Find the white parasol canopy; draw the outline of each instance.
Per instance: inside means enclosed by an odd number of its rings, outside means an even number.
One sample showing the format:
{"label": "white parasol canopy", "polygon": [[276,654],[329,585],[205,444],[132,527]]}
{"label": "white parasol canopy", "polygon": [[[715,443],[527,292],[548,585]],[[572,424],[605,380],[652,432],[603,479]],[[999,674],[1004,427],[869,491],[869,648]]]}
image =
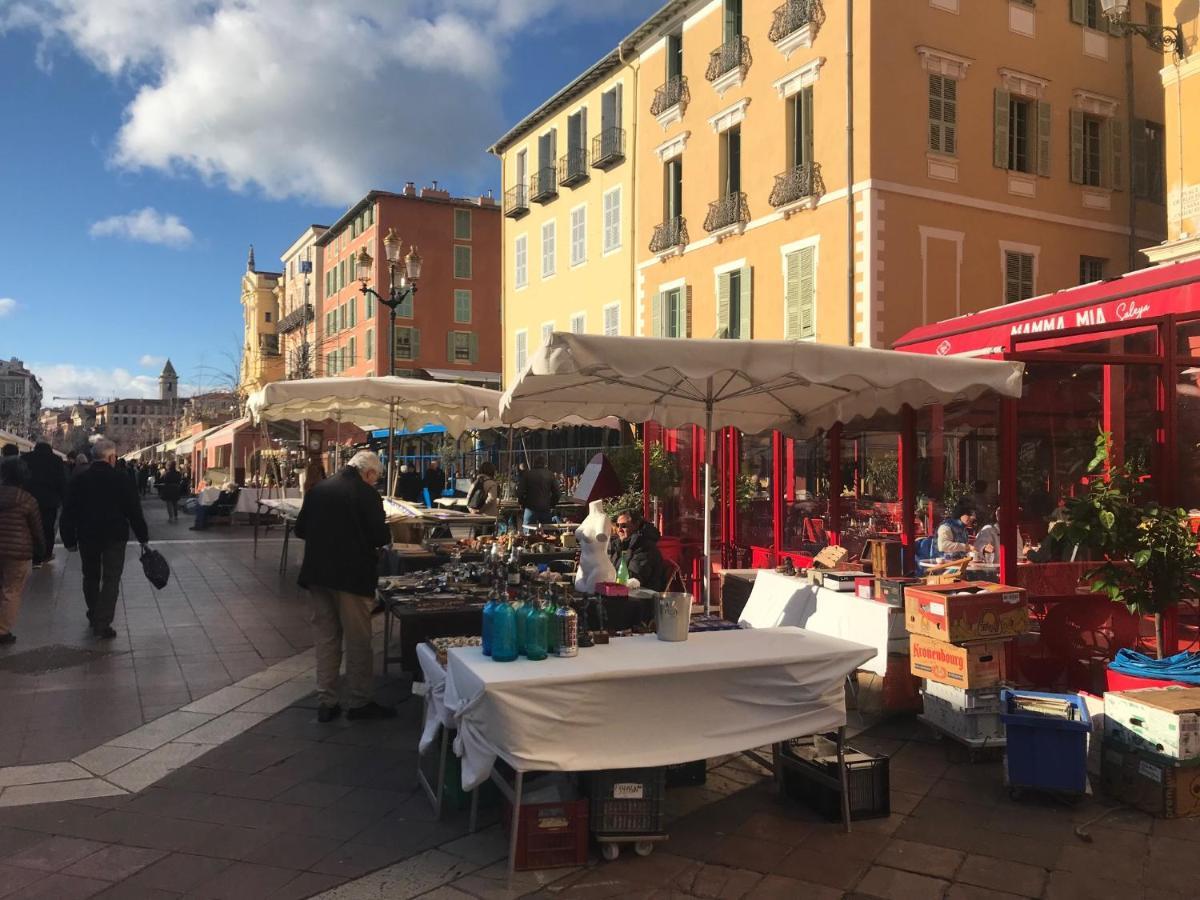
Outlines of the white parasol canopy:
{"label": "white parasol canopy", "polygon": [[[839,422],[848,423],[880,413],[896,413],[905,405],[915,408],[975,398],[989,391],[1017,399],[1022,393],[1023,364],[791,341],[748,341],[596,336],[556,332],[535,352],[523,372],[499,403],[502,420],[512,422],[534,418],[551,421],[570,413],[590,420],[612,415],[634,421],[655,421],[668,428],[699,424],[706,429],[705,496],[711,496],[711,436],[717,428],[732,427],[751,434],[775,429],[797,437],[811,437]],[[705,503],[705,570],[711,573],[711,511]],[[702,584],[708,606],[709,579]]]}

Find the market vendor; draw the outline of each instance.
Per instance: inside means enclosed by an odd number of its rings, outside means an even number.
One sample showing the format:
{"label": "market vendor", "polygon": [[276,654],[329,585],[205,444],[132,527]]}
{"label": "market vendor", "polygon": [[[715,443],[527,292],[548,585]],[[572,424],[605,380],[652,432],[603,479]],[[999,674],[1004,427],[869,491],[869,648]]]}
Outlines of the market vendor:
{"label": "market vendor", "polygon": [[616,523],[617,540],[611,541],[609,553],[615,567],[619,567],[622,554],[628,554],[628,568],[630,577],[637,579],[641,587],[655,591],[665,591],[668,574],[668,569],[658,545],[661,535],[652,524],[644,521],[638,511],[623,511],[618,515]]}
{"label": "market vendor", "polygon": [[975,510],[970,500],[965,498],[957,502],[949,515],[937,528],[937,553],[944,560],[958,559],[966,556],[972,548],[969,532],[975,521]]}
{"label": "market vendor", "polygon": [[231,515],[236,506],[239,490],[238,486],[232,482],[227,481],[222,486],[215,499],[207,505],[201,504],[197,505],[194,525],[188,530],[204,530],[210,527],[208,519],[212,518]]}

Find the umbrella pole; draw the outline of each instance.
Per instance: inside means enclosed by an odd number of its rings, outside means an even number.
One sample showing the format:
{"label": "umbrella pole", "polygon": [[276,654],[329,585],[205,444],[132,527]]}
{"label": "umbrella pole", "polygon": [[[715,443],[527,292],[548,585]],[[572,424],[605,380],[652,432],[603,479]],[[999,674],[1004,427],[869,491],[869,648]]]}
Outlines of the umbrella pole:
{"label": "umbrella pole", "polygon": [[394,453],[395,431],[395,399],[389,401],[389,424],[387,476],[385,493],[390,496],[394,496],[394,474],[395,470]]}
{"label": "umbrella pole", "polygon": [[704,521],[704,561],[702,577],[702,592],[705,614],[711,615],[711,599],[712,511],[711,507],[712,485],[713,421],[712,379],[709,378],[709,396],[706,402],[704,462],[704,494],[703,499]]}

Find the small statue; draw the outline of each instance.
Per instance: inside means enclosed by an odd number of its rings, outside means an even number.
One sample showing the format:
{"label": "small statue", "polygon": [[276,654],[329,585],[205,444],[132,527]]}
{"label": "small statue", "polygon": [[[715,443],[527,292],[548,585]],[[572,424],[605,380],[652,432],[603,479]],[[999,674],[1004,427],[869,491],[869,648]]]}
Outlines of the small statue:
{"label": "small statue", "polygon": [[599,583],[615,581],[616,572],[609,555],[609,543],[612,537],[611,522],[604,510],[603,500],[590,503],[588,515],[574,532],[580,548],[580,558],[574,581],[575,590],[584,594],[591,594]]}

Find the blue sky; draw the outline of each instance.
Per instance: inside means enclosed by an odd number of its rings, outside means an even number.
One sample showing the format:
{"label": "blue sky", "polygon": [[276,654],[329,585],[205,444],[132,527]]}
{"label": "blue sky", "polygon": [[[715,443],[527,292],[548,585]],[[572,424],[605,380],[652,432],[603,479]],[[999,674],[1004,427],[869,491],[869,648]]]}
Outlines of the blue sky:
{"label": "blue sky", "polygon": [[425,185],[434,179],[464,197],[499,188],[499,165],[484,153],[489,141],[610,49],[661,3],[655,0],[427,0],[167,0],[0,0],[0,120],[8,126],[0,147],[0,357],[20,356],[41,377],[49,406],[54,395],[153,396],[162,362],[169,355],[184,381],[207,388],[232,368],[241,334],[239,286],[249,244],[254,243],[259,269],[278,269],[280,253],[311,223],[330,223],[367,188],[398,189],[409,179]]}

